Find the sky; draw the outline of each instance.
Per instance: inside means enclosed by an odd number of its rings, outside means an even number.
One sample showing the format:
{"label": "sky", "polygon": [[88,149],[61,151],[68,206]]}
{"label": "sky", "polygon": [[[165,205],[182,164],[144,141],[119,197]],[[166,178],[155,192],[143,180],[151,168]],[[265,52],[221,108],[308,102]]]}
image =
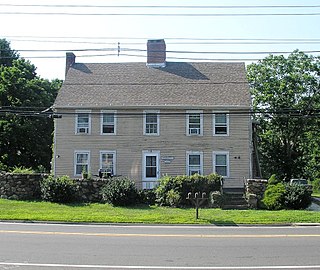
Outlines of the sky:
{"label": "sky", "polygon": [[165,39],[167,51],[167,61],[244,61],[248,64],[262,59],[270,54],[282,54],[286,55],[296,49],[315,55],[320,55],[320,1],[312,0],[270,0],[266,1],[248,0],[184,0],[68,0],[0,0],[0,38],[5,38],[10,42],[11,48],[18,51],[20,55],[36,66],[38,75],[47,79],[64,79],[65,71],[65,53],[71,51],[76,54],[76,62],[90,63],[107,62],[146,62],[146,44],[148,39]]}

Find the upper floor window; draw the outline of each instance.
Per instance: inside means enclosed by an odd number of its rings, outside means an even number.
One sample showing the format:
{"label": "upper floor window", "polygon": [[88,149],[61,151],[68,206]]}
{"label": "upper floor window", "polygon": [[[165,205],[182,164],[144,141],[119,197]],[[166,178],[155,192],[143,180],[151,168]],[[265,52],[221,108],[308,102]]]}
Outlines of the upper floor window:
{"label": "upper floor window", "polygon": [[215,152],[213,152],[213,166],[214,172],[224,177],[229,177],[229,152],[219,151]]}
{"label": "upper floor window", "polygon": [[91,118],[90,116],[91,112],[89,111],[77,111],[76,114],[76,134],[90,134],[91,130]]}
{"label": "upper floor window", "polygon": [[226,113],[217,113],[213,114],[213,135],[229,135],[229,115]]}
{"label": "upper floor window", "polygon": [[202,111],[187,111],[187,135],[191,136],[192,135],[202,135],[203,133],[203,115]]}
{"label": "upper floor window", "polygon": [[187,154],[187,175],[199,174],[203,174],[203,156],[202,152],[196,152],[188,151]]}
{"label": "upper floor window", "polygon": [[88,151],[75,151],[74,164],[74,174],[75,176],[79,176],[84,172],[89,172],[90,170],[90,152]]}
{"label": "upper floor window", "polygon": [[100,151],[100,168],[102,172],[109,174],[112,176],[116,174],[115,170],[116,168],[115,163],[116,165],[116,152],[114,151]]}
{"label": "upper floor window", "polygon": [[116,134],[116,112],[112,111],[102,111],[101,118],[101,134],[109,134],[113,135]]}
{"label": "upper floor window", "polygon": [[144,135],[159,135],[159,111],[145,111],[144,114]]}

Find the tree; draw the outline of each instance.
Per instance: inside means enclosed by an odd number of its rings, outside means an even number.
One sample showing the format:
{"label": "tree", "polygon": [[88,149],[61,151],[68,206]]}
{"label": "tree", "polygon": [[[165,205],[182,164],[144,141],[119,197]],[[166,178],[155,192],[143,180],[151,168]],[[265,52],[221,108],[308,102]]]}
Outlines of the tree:
{"label": "tree", "polygon": [[[319,57],[310,56],[299,51],[295,51],[286,58],[282,55],[278,56],[271,55],[255,64],[248,65],[247,74],[251,89],[253,100],[253,107],[256,112],[255,117],[259,124],[258,128],[259,148],[261,160],[261,165],[264,176],[267,177],[274,173],[279,177],[286,179],[302,176],[306,174],[306,167],[313,166],[310,162],[310,157],[319,156],[319,152],[312,152],[309,150],[314,150],[319,151],[319,127],[320,91],[320,61]],[[317,149],[311,146],[317,144]]]}
{"label": "tree", "polygon": [[7,40],[3,39],[0,39],[0,65],[11,66],[13,60],[18,59],[19,55],[18,53],[10,48],[10,44]]}
{"label": "tree", "polygon": [[51,106],[55,99],[57,92],[61,85],[61,81],[57,80],[49,81],[41,78],[37,76],[35,66],[23,59],[12,60],[11,65],[0,65],[0,169],[9,169],[16,166],[29,167],[36,169],[40,166],[48,170],[50,169],[50,162],[52,158],[52,146],[53,120],[49,118],[47,114],[41,112]]}

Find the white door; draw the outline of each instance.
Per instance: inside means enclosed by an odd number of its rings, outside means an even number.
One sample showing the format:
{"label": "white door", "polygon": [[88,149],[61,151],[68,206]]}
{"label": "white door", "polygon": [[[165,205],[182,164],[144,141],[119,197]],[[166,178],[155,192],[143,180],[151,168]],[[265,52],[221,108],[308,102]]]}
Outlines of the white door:
{"label": "white door", "polygon": [[[158,151],[154,151],[152,152],[143,152],[143,164],[142,168],[143,172],[142,171],[144,185],[143,183],[144,188],[153,188],[155,183],[159,179],[160,171],[160,152]],[[147,182],[151,182],[148,185]]]}

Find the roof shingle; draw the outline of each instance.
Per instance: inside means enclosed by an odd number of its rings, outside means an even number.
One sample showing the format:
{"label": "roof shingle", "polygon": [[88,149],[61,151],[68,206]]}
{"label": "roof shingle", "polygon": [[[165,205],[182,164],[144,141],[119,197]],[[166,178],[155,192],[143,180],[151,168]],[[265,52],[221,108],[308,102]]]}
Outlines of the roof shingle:
{"label": "roof shingle", "polygon": [[224,63],[200,62],[196,63],[176,62],[167,62],[166,68],[153,68],[147,67],[145,63],[122,63],[90,64],[76,63],[69,70],[62,87],[59,92],[53,107],[60,108],[74,107],[77,108],[100,108],[143,107],[186,107],[190,108],[239,107],[250,107],[250,99],[249,88],[246,76],[244,63]]}

